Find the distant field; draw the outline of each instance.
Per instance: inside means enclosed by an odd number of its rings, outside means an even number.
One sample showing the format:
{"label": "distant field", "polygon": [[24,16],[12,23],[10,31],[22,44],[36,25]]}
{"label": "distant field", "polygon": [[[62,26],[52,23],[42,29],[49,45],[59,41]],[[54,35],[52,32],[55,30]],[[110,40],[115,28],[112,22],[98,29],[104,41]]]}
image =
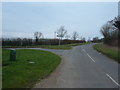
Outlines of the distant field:
{"label": "distant field", "polygon": [[41,48],[54,49],[64,49],[62,50],[70,49],[74,46],[77,46],[86,44],[88,43],[78,43],[74,44],[70,44],[60,45],[61,46],[57,45],[45,45],[31,46],[3,46],[3,48]]}
{"label": "distant field", "polygon": [[120,64],[120,51],[116,50],[118,49],[110,48],[108,45],[108,47],[102,44],[97,44],[93,46],[94,48],[95,49],[100,52],[113,59],[119,62]]}
{"label": "distant field", "polygon": [[[60,57],[52,53],[46,51],[34,50],[22,49],[24,50],[17,50],[17,54],[16,59],[17,57],[16,61],[9,61],[9,50],[5,49],[3,49],[2,52],[2,87],[5,88],[23,88],[30,87],[30,88],[39,80],[37,79],[41,79],[47,76],[51,72],[55,69],[60,62]],[[29,63],[32,62],[34,63]]]}

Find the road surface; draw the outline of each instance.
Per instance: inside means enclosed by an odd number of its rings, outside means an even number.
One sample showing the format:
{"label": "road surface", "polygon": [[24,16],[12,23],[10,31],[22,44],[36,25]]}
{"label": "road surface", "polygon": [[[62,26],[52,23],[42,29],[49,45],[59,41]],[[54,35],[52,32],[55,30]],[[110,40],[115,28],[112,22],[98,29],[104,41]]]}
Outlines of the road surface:
{"label": "road surface", "polygon": [[77,46],[73,48],[70,50],[57,50],[43,49],[49,51],[50,51],[59,55],[61,55],[62,59],[61,63],[57,68],[51,75],[37,83],[34,88],[117,88],[120,86],[118,83],[118,63],[102,54],[93,49],[92,46],[94,44],[89,44],[87,45]]}
{"label": "road surface", "polygon": [[117,88],[120,86],[118,83],[118,63],[102,54],[93,49],[92,46],[94,44],[86,44],[88,45],[77,46],[73,48],[70,50],[55,50],[51,49],[33,48],[29,48],[32,49],[38,49],[52,52],[61,56],[62,58],[61,63],[53,73],[52,73],[46,78],[37,83],[34,88]]}

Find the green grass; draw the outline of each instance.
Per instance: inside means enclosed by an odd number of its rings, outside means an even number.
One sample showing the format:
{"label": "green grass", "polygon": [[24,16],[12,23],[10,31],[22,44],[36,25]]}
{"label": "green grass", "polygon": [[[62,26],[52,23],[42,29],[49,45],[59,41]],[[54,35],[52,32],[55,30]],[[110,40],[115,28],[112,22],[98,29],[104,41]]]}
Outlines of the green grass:
{"label": "green grass", "polygon": [[113,49],[109,47],[105,47],[103,44],[97,44],[93,46],[93,48],[100,52],[113,59],[119,62],[120,64],[120,51]]}
{"label": "green grass", "polygon": [[[24,88],[29,87],[29,88],[33,87],[33,85],[39,80],[37,79],[41,79],[49,75],[51,71],[52,72],[55,69],[60,62],[60,57],[52,53],[45,51],[35,50],[31,50],[25,49],[17,50],[17,52],[16,61],[9,61],[9,50],[5,49],[3,49],[2,52],[2,77],[3,75],[2,80],[2,87],[5,88]],[[34,63],[28,63],[30,62],[36,62]]]}
{"label": "green grass", "polygon": [[72,44],[60,45],[61,46],[57,45],[42,45],[39,47],[43,48],[54,49],[64,49],[62,50],[70,49],[74,46],[84,45],[86,43],[79,43],[77,44]]}
{"label": "green grass", "polygon": [[3,46],[3,48],[41,48],[54,49],[61,49],[65,50],[70,49],[74,46],[84,45],[88,43],[77,43],[75,44],[71,44],[59,45],[61,46],[57,45],[45,45],[31,46]]}

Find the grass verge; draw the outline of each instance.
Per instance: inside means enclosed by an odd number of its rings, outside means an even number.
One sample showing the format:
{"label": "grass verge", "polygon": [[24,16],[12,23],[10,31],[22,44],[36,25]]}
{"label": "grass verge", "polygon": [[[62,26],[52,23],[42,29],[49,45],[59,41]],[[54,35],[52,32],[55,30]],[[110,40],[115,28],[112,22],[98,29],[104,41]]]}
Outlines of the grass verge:
{"label": "grass verge", "polygon": [[[33,85],[39,80],[37,79],[41,79],[47,76],[51,72],[55,69],[60,62],[60,57],[50,52],[37,50],[33,50],[25,49],[17,50],[16,61],[9,61],[9,50],[5,49],[3,49],[2,52],[2,87],[5,88],[24,88],[29,87],[29,88],[33,87]],[[30,62],[34,62],[35,63],[30,63]]]}
{"label": "grass verge", "polygon": [[93,46],[93,48],[100,52],[113,59],[120,63],[120,51],[114,49],[109,47],[104,46],[106,45],[101,44],[97,44]]}
{"label": "grass verge", "polygon": [[3,48],[41,48],[54,49],[61,49],[65,50],[70,49],[74,46],[84,45],[88,43],[77,43],[75,44],[71,44],[59,45],[61,46],[57,45],[45,45],[31,46],[3,46]]}
{"label": "grass verge", "polygon": [[41,45],[41,48],[54,49],[64,49],[62,50],[70,49],[74,46],[84,45],[86,43],[79,43],[75,44],[71,44],[59,45],[61,46],[57,45]]}

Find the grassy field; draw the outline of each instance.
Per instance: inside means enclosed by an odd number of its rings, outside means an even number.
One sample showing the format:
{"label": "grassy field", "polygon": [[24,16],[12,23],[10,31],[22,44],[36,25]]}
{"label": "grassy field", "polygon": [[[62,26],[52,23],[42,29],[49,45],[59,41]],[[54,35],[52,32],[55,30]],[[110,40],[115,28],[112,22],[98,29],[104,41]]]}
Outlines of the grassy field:
{"label": "grassy field", "polygon": [[102,44],[97,44],[93,46],[94,48],[95,49],[100,52],[113,59],[119,62],[120,64],[120,51],[117,50],[106,46]]}
{"label": "grassy field", "polygon": [[[29,87],[29,88],[33,87],[33,85],[39,80],[37,79],[41,79],[47,76],[51,72],[55,69],[60,62],[60,57],[52,53],[45,51],[35,50],[31,50],[25,49],[17,50],[17,52],[16,61],[9,61],[9,50],[3,49],[2,52],[2,77],[3,75],[2,80],[2,87],[5,88],[24,88]],[[32,63],[29,62],[34,62]]]}
{"label": "grassy field", "polygon": [[41,48],[54,49],[64,49],[62,50],[70,49],[74,46],[84,45],[88,43],[77,43],[75,44],[71,44],[59,45],[61,46],[57,45],[45,45],[31,46],[3,46],[3,48]]}

